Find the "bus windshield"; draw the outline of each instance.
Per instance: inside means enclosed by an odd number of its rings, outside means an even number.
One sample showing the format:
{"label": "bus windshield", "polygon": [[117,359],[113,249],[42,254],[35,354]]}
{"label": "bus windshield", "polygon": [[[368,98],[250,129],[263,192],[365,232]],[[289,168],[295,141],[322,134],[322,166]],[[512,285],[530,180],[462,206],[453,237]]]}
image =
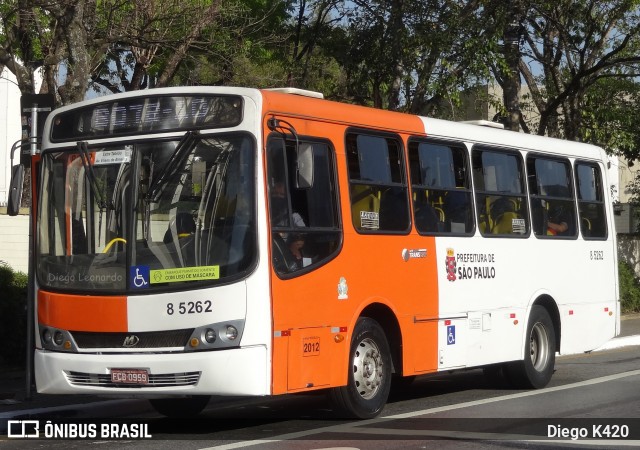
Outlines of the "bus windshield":
{"label": "bus windshield", "polygon": [[79,141],[74,149],[42,153],[42,187],[37,230],[37,273],[40,286],[63,290],[125,292],[185,287],[185,282],[195,286],[229,281],[246,273],[256,260],[255,199],[254,175],[255,147],[251,136],[241,133],[205,136],[189,132],[182,139],[136,141],[126,144],[93,146]]}

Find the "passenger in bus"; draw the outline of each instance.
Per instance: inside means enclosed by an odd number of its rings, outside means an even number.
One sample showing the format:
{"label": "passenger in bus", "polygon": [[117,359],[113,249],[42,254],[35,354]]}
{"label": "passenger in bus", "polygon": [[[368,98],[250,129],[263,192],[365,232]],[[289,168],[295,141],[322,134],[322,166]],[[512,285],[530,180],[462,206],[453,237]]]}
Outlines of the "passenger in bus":
{"label": "passenger in bus", "polygon": [[297,270],[303,268],[305,265],[302,249],[304,246],[305,242],[302,235],[297,233],[293,233],[289,235],[287,241],[287,245],[294,259],[295,267],[290,267],[290,270]]}
{"label": "passenger in bus", "polygon": [[[283,182],[276,182],[271,190],[271,208],[272,212],[271,216],[273,219],[273,225],[280,226],[288,226],[288,209],[287,200],[285,194],[285,187]],[[291,225],[295,227],[306,227],[305,221],[299,213],[294,210],[291,217],[293,223]]]}
{"label": "passenger in bus", "polygon": [[555,206],[550,208],[549,215],[547,222],[547,229],[546,233],[548,236],[569,235],[569,223],[572,222],[569,214],[567,214],[562,206]]}
{"label": "passenger in bus", "polygon": [[458,191],[453,191],[453,190],[446,193],[444,209],[447,220],[451,232],[458,233],[464,233],[470,231],[472,228],[472,219],[470,207],[470,198],[468,192]]}
{"label": "passenger in bus", "polygon": [[546,210],[546,228],[544,231],[547,236],[566,236],[574,234],[574,224],[573,215],[570,211],[571,207],[567,207],[567,203],[571,204],[571,200],[561,200],[558,198],[566,199],[570,199],[571,195],[568,187],[560,185],[545,185],[542,188],[545,195],[555,197],[557,199],[550,199],[542,202]]}
{"label": "passenger in bus", "polygon": [[[274,254],[274,264],[282,270],[286,266],[286,270],[290,272],[296,271],[309,264],[308,259],[304,258],[302,250],[305,244],[303,234],[297,233],[280,232],[274,234],[274,247],[280,255]],[[273,225],[285,227],[304,228],[306,224],[301,214],[294,210],[291,215],[291,223],[289,223],[287,198],[284,183],[277,181],[271,189],[271,205]]]}
{"label": "passenger in bus", "polygon": [[416,228],[422,232],[439,232],[443,230],[443,224],[437,211],[428,201],[424,201],[416,205],[415,217],[416,219]]}
{"label": "passenger in bus", "polygon": [[277,271],[281,273],[294,272],[303,268],[311,264],[311,258],[306,258],[302,252],[305,242],[301,234],[290,234],[286,240],[281,235],[281,233],[274,233],[273,238],[273,264]]}
{"label": "passenger in bus", "polygon": [[499,196],[491,203],[490,210],[492,223],[491,232],[493,234],[520,234],[524,233],[524,229],[513,227],[521,217],[517,205],[517,199],[506,196]]}

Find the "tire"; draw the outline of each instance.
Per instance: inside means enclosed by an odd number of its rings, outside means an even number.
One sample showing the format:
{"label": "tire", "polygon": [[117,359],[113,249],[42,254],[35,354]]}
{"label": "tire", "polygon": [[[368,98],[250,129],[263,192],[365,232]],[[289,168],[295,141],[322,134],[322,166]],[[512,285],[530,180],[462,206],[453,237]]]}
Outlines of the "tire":
{"label": "tire", "polygon": [[548,312],[543,306],[534,305],[527,325],[524,360],[506,364],[507,377],[514,386],[520,388],[543,388],[548,384],[554,371],[556,342],[555,330]]}
{"label": "tire", "polygon": [[388,343],[383,330],[375,320],[362,316],[357,322],[352,337],[349,356],[349,372],[346,386],[334,388],[330,391],[330,398],[338,413],[350,418],[367,419],[377,416],[385,406],[389,394],[391,383],[391,357]]}
{"label": "tire", "polygon": [[209,402],[211,396],[192,396],[194,397],[179,398],[149,399],[151,405],[158,413],[171,418],[186,418],[195,416],[202,412]]}

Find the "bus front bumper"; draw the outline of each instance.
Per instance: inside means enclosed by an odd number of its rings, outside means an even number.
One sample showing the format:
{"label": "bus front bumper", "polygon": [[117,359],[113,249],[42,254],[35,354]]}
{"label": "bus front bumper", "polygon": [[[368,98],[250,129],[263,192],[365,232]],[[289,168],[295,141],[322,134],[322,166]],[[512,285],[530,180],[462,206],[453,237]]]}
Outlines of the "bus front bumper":
{"label": "bus front bumper", "polygon": [[[215,351],[172,354],[111,354],[61,353],[42,350],[35,350],[35,375],[37,392],[47,394],[80,394],[146,397],[181,395],[253,395],[258,396],[270,394],[270,372],[266,346],[256,346],[243,348]],[[146,374],[147,383],[124,384],[112,382],[112,369],[118,369],[122,372],[136,372]]]}

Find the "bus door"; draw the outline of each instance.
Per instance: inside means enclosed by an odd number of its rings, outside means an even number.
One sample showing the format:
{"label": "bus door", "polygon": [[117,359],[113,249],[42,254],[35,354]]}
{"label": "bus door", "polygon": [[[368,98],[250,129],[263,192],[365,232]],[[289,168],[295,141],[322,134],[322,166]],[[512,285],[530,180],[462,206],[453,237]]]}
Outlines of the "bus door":
{"label": "bus door", "polygon": [[[337,255],[341,245],[342,235],[339,223],[334,151],[327,140],[300,138],[296,140],[285,140],[281,135],[272,135],[267,142],[267,182],[271,229],[272,290],[275,338],[274,345],[274,390],[282,389],[289,391],[328,385],[338,371],[330,369],[344,354],[334,350],[345,347],[336,343],[333,338],[346,323],[340,317],[346,317],[344,306],[337,299],[339,281],[335,267],[327,263]],[[313,164],[313,177],[305,179],[300,172],[302,154],[306,154],[306,164]]]}

